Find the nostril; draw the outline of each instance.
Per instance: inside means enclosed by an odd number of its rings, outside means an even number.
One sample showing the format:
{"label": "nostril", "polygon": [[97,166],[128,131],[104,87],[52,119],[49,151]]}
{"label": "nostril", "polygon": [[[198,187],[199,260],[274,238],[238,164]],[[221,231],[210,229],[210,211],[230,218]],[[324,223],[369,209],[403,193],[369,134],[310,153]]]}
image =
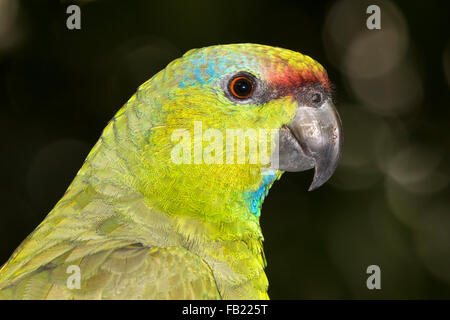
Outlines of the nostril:
{"label": "nostril", "polygon": [[322,95],[319,93],[314,93],[312,96],[311,100],[314,104],[318,104],[322,102]]}

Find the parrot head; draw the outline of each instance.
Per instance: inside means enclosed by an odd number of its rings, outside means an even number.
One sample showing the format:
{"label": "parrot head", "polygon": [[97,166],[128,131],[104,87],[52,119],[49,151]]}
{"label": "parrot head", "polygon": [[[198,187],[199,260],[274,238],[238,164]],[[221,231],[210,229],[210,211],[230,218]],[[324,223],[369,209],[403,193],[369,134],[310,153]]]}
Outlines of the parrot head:
{"label": "parrot head", "polygon": [[261,205],[271,185],[286,171],[301,171],[315,168],[315,173],[310,190],[317,188],[330,178],[336,167],[341,154],[342,136],[340,119],[333,105],[329,81],[325,70],[321,65],[309,57],[290,50],[255,44],[230,44],[194,49],[172,62],[163,70],[139,87],[138,91],[117,114],[104,133],[104,142],[109,130],[119,144],[118,150],[131,176],[126,179],[132,186],[147,197],[152,206],[169,215],[194,217],[223,224],[233,223],[242,229],[242,221],[258,224]]}

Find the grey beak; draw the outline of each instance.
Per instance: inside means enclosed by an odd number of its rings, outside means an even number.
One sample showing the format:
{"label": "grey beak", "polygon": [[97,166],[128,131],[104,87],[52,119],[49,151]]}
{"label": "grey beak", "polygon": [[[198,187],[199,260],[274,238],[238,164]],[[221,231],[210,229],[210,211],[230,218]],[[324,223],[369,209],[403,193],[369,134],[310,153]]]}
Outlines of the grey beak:
{"label": "grey beak", "polygon": [[343,142],[341,120],[334,106],[330,100],[326,100],[320,107],[298,106],[296,115],[290,124],[284,127],[280,130],[278,146],[278,157],[277,162],[276,169],[293,172],[302,171],[315,168],[315,174],[311,185],[309,191],[316,189],[326,182],[333,174],[340,160]]}

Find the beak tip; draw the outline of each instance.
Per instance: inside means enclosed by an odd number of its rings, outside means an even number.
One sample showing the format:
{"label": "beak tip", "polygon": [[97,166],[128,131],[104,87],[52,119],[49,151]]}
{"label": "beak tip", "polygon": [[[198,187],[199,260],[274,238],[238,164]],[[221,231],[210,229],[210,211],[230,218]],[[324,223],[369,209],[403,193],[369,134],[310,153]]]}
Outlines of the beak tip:
{"label": "beak tip", "polygon": [[323,183],[317,183],[315,179],[311,184],[308,190],[309,191],[313,191],[319,188]]}
{"label": "beak tip", "polygon": [[331,177],[336,169],[338,160],[337,159],[332,167],[329,167],[325,170],[323,172],[321,168],[324,166],[315,167],[315,172],[313,180],[308,190],[308,191],[312,191],[317,189],[327,182]]}

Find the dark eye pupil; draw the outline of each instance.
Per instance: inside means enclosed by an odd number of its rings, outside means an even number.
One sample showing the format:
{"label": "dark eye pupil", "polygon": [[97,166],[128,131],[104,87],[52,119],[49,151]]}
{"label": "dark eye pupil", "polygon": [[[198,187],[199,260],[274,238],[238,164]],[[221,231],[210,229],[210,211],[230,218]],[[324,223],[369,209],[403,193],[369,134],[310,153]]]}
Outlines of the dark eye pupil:
{"label": "dark eye pupil", "polygon": [[321,94],[317,93],[314,93],[312,97],[312,102],[315,103],[320,103],[322,99],[322,98]]}
{"label": "dark eye pupil", "polygon": [[248,80],[244,79],[240,79],[236,81],[234,85],[234,91],[239,95],[243,96],[247,95],[250,91],[251,89],[251,85]]}

